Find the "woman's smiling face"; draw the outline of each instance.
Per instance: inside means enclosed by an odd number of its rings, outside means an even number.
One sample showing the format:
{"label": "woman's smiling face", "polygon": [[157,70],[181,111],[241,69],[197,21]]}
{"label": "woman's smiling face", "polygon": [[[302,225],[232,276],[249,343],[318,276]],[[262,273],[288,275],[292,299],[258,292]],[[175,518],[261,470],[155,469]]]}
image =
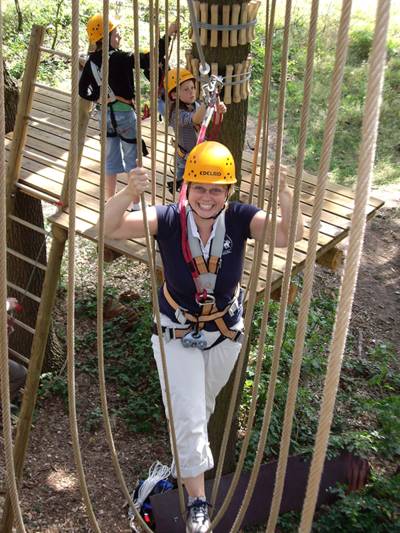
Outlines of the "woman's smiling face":
{"label": "woman's smiling face", "polygon": [[203,218],[211,218],[219,213],[224,207],[228,193],[228,187],[224,185],[208,184],[190,183],[188,190],[188,201],[194,212]]}

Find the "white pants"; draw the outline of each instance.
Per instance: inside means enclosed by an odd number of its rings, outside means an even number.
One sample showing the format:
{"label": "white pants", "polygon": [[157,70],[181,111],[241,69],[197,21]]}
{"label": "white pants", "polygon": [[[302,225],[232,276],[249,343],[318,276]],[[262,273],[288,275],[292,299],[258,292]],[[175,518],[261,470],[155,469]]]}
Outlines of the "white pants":
{"label": "white pants", "polygon": [[[210,417],[214,410],[216,397],[222,388],[227,382],[236,362],[241,347],[240,343],[226,339],[211,349],[203,351],[196,348],[185,348],[179,338],[164,343],[166,356],[168,378],[170,388],[173,416],[181,474],[183,478],[194,477],[214,467],[213,458],[209,444],[207,426]],[[159,374],[164,405],[168,418],[168,413],[165,390],[165,384],[158,336],[153,334],[152,339],[153,350]],[[207,335],[219,336],[214,332]]]}

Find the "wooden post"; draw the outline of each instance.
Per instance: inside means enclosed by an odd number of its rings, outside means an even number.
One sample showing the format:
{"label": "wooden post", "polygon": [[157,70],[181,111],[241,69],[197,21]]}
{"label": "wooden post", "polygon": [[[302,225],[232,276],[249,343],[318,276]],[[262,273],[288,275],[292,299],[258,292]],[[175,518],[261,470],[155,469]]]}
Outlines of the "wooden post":
{"label": "wooden post", "polygon": [[235,78],[234,76],[235,85],[233,85],[233,102],[238,104],[241,100],[241,86],[240,82],[242,78],[241,74],[242,74],[243,67],[242,63],[236,63],[235,66]]}
{"label": "wooden post", "polygon": [[[223,25],[229,25],[230,21],[230,5],[223,5],[222,10],[223,16],[222,14],[222,19]],[[228,30],[224,30],[223,32],[222,30],[222,47],[224,48],[228,48],[229,46],[229,32]]]}
{"label": "wooden post", "polygon": [[[43,26],[34,25],[32,29],[22,84],[18,104],[17,113],[9,156],[6,174],[6,210],[7,214],[11,214],[14,210],[14,201],[15,185],[19,178],[23,151],[25,146],[28,122],[26,117],[31,114],[34,86],[40,61],[40,48],[43,42],[45,29]],[[7,221],[7,228],[9,225],[9,221]]]}
{"label": "wooden post", "polygon": [[[90,117],[90,112],[92,108],[92,102],[91,102],[80,97],[79,102],[78,146],[78,155],[79,169],[84,146],[88,124]],[[71,151],[69,151],[68,158],[64,175],[63,187],[62,189],[61,196],[62,208],[68,207],[69,196],[69,192],[70,171],[72,162],[71,159]]]}
{"label": "wooden post", "polygon": [[[196,19],[198,22],[200,19],[200,0],[195,0],[193,3]],[[192,32],[192,42],[194,43],[196,42],[194,34],[194,32]]]}
{"label": "wooden post", "polygon": [[[248,20],[248,4],[246,3],[242,3],[241,8],[240,24],[246,24]],[[242,45],[247,44],[247,30],[242,28],[239,32],[239,44]]]}
{"label": "wooden post", "polygon": [[[231,25],[238,25],[239,21],[239,17],[241,6],[240,4],[235,4],[232,6]],[[230,47],[234,47],[238,45],[238,30],[231,30],[230,35]]]}
{"label": "wooden post", "polygon": [[231,86],[233,70],[234,69],[233,65],[227,65],[226,68],[226,72],[225,76],[226,80],[226,84],[224,88],[224,97],[223,99],[225,104],[227,105],[232,103],[232,84]]}
{"label": "wooden post", "polygon": [[[21,480],[24,463],[33,417],[33,413],[36,402],[37,394],[51,320],[58,285],[63,254],[67,237],[67,232],[53,226],[53,239],[48,262],[35,328],[35,334],[33,340],[31,353],[20,413],[18,419],[17,432],[14,447],[14,454],[15,474],[18,484]],[[12,532],[13,514],[10,497],[8,492],[4,505],[0,532],[7,533]]]}
{"label": "wooden post", "polygon": [[[208,4],[204,2],[200,3],[200,20],[203,24],[208,22]],[[206,46],[207,44],[207,36],[208,34],[206,29],[204,28],[200,28],[200,42],[202,46]]]}
{"label": "wooden post", "polygon": [[[211,4],[211,24],[213,25],[217,25],[218,23],[218,6],[217,4],[213,4],[212,6]],[[218,31],[216,30],[211,30],[210,46],[213,47],[217,47],[218,45]]]}

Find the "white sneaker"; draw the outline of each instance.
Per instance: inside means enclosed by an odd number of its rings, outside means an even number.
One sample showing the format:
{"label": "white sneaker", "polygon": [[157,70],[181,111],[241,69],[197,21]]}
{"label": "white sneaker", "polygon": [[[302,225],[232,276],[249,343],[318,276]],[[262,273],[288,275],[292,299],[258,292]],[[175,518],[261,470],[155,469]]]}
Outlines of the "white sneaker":
{"label": "white sneaker", "polygon": [[205,532],[213,533],[209,529],[210,525],[210,521],[208,513],[208,509],[209,503],[205,500],[197,498],[192,503],[187,506],[188,511],[187,515],[186,526],[186,533],[207,533]]}

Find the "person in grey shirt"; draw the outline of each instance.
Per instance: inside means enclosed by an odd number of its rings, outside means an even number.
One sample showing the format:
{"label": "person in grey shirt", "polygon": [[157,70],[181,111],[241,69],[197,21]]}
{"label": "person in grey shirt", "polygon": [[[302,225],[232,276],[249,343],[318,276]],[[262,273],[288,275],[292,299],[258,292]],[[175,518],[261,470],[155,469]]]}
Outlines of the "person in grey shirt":
{"label": "person in grey shirt", "polygon": [[[178,146],[176,158],[176,190],[179,191],[182,185],[187,156],[197,143],[198,133],[206,111],[206,107],[204,103],[196,100],[196,94],[195,77],[188,69],[180,68],[178,77],[178,71],[175,67],[168,72],[166,87],[170,103],[169,122],[178,138]],[[222,114],[226,112],[226,106],[222,101],[217,104],[217,113]],[[174,182],[170,181],[166,183],[172,195]],[[177,102],[177,85],[179,85],[179,102]],[[178,113],[175,111],[178,105]]]}

